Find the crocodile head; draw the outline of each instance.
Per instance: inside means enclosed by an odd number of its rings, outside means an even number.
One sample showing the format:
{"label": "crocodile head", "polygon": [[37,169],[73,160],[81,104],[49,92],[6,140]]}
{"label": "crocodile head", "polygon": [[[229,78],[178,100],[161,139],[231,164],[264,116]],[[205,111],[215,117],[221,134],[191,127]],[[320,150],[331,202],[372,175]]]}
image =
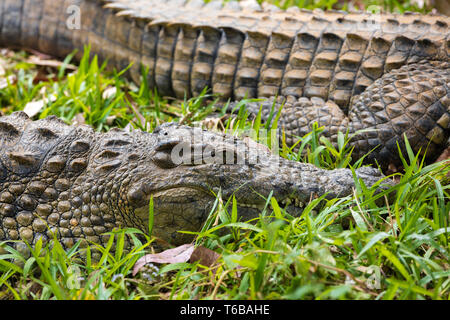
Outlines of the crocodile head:
{"label": "crocodile head", "polygon": [[[305,203],[326,193],[329,198],[350,194],[355,183],[350,169],[323,170],[311,165],[282,159],[256,143],[249,143],[224,134],[169,123],[156,128],[152,134],[140,132],[137,136],[137,143],[145,154],[139,158],[128,178],[126,197],[130,212],[134,213],[134,220],[140,220],[145,229],[149,215],[149,199],[153,198],[154,211],[153,234],[175,244],[188,242],[192,237],[177,231],[183,230],[198,231],[211,211],[219,193],[224,202],[235,196],[238,207],[238,214],[243,219],[256,217],[264,207],[270,192],[291,215],[300,213]],[[369,187],[383,177],[378,170],[366,167],[356,170],[356,175],[362,179]]]}

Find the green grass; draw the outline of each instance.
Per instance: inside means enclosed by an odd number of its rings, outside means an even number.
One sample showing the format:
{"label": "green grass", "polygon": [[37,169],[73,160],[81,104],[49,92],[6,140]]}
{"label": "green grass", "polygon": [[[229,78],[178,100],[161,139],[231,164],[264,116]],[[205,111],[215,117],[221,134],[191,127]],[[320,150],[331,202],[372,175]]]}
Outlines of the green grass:
{"label": "green grass", "polygon": [[[387,299],[450,299],[450,270],[449,187],[450,163],[445,162],[426,165],[420,156],[413,153],[407,142],[407,153],[402,156],[404,171],[396,175],[398,183],[388,191],[375,195],[374,188],[369,189],[357,180],[354,195],[330,200],[316,199],[309,202],[300,217],[290,216],[274,197],[269,196],[265,208],[259,216],[249,221],[241,221],[237,215],[235,200],[223,201],[218,194],[215,205],[203,227],[196,235],[195,242],[220,254],[217,264],[203,267],[199,262],[161,265],[132,276],[132,269],[137,260],[150,252],[154,239],[134,229],[115,230],[104,247],[95,244],[83,249],[79,243],[65,251],[56,239],[52,247],[38,243],[29,249],[32,255],[28,258],[5,244],[0,252],[0,298],[19,299]],[[6,76],[16,75],[17,80],[0,91],[0,111],[6,113],[24,109],[29,102],[46,101],[35,118],[55,114],[69,123],[75,120],[91,125],[98,131],[106,131],[113,127],[132,126],[150,131],[162,122],[179,121],[190,125],[201,123],[214,109],[214,98],[204,93],[197,97],[180,101],[167,101],[149,90],[145,81],[138,87],[128,82],[120,72],[107,73],[95,58],[91,61],[87,50],[76,72],[70,73],[66,69],[69,57],[59,69],[44,70],[51,80],[35,82],[38,68],[27,61],[28,54],[20,53],[5,58]],[[321,134],[322,128],[316,127],[298,142],[302,152],[297,152],[282,143],[278,150],[281,156],[296,161],[308,162],[327,169],[350,167],[352,151],[348,146],[349,136],[341,133],[337,149]],[[260,116],[251,122],[241,104],[237,108],[234,122],[223,120],[223,131],[236,135],[251,128],[257,133],[275,128],[277,121],[271,126],[261,123]],[[126,237],[132,241],[132,251],[123,250]],[[254,139],[271,145],[256,134]],[[361,166],[361,160],[352,166]],[[274,119],[280,115],[274,112]]]}

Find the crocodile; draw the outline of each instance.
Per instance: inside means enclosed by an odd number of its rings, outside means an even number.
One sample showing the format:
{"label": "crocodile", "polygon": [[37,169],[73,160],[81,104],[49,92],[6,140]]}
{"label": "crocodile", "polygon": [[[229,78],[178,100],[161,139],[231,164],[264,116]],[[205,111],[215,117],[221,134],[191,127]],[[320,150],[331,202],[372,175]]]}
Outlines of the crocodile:
{"label": "crocodile", "polygon": [[[270,104],[282,109],[280,123],[288,143],[292,144],[316,122],[325,128],[323,134],[335,143],[338,131],[348,130],[354,136],[351,143],[357,156],[378,147],[366,158],[384,164],[398,160],[397,142],[402,146],[402,135],[406,134],[415,151],[427,148],[429,157],[436,157],[447,143],[450,123],[449,56],[449,18],[440,15],[346,13],[338,11],[307,11],[294,8],[282,11],[270,6],[261,7],[255,2],[186,1],[120,0],[0,0],[0,45],[33,49],[62,58],[73,51],[87,45],[102,60],[108,60],[109,67],[122,70],[132,63],[126,75],[135,82],[141,81],[141,65],[146,67],[148,84],[162,95],[183,98],[197,95],[206,87],[223,99],[263,98],[263,119],[270,121]],[[235,194],[241,216],[255,215],[271,192],[294,213],[312,197],[325,195],[332,197],[349,195],[355,185],[351,169],[325,171],[310,165],[289,161],[262,151],[253,145],[244,153],[246,143],[220,134],[172,124],[163,125],[152,133],[112,131],[103,135],[83,126],[69,126],[53,117],[32,122],[23,112],[0,118],[0,240],[49,241],[55,233],[68,248],[79,238],[103,244],[113,226],[132,226],[145,230],[149,198],[153,197],[155,206],[155,234],[174,243],[189,241],[177,230],[197,230],[219,193],[228,201]],[[354,172],[369,187],[384,177],[376,169],[362,167]],[[193,152],[181,152],[181,162],[175,161],[172,154],[180,145]],[[231,164],[215,161],[217,154],[234,159]],[[249,103],[248,110],[253,113],[259,112],[259,105]],[[25,245],[16,243],[19,250],[27,250]],[[204,137],[199,144],[191,136]],[[200,155],[191,149],[203,150]]]}
{"label": "crocodile", "polygon": [[[400,164],[397,143],[404,150],[404,134],[415,152],[425,152],[429,159],[435,160],[449,143],[450,111],[449,69],[450,46],[449,17],[435,14],[424,15],[408,12],[401,14],[305,10],[293,7],[283,11],[268,3],[263,6],[251,0],[235,2],[192,0],[0,0],[0,45],[35,49],[61,58],[79,48],[79,59],[86,44],[102,60],[108,60],[110,67],[122,70],[132,63],[126,75],[137,83],[141,80],[141,65],[148,68],[147,78],[150,88],[156,88],[161,95],[184,99],[199,95],[205,87],[225,100],[238,101],[245,97],[267,99],[263,104],[263,120],[268,120],[271,102],[275,100],[275,109],[283,106],[279,127],[288,145],[293,145],[317,122],[324,127],[323,135],[336,145],[338,131],[350,132],[355,159],[370,152],[366,158],[367,162],[376,162],[384,168],[391,164]],[[249,103],[248,110],[255,115],[259,110],[259,103]]]}
{"label": "crocodile", "polygon": [[[71,126],[53,115],[33,122],[23,111],[0,117],[0,240],[26,240],[30,245],[40,240],[45,244],[56,236],[64,247],[69,248],[80,239],[83,246],[91,242],[106,245],[110,235],[104,234],[118,227],[132,227],[148,232],[150,198],[153,199],[153,235],[170,243],[179,244],[192,240],[192,236],[177,232],[183,230],[198,231],[213,208],[218,197],[226,201],[235,198],[239,215],[244,220],[255,218],[264,208],[268,197],[272,194],[290,214],[298,215],[307,202],[321,196],[333,198],[352,194],[355,178],[361,179],[367,187],[375,186],[375,193],[385,189],[393,184],[392,180],[385,178],[379,170],[371,167],[360,167],[353,172],[349,169],[323,170],[312,165],[284,159],[266,149],[227,134],[171,123],[163,124],[150,133],[139,130],[127,131],[115,128],[106,133],[97,132],[87,125]],[[29,253],[25,242],[19,241],[13,245],[24,254]]]}

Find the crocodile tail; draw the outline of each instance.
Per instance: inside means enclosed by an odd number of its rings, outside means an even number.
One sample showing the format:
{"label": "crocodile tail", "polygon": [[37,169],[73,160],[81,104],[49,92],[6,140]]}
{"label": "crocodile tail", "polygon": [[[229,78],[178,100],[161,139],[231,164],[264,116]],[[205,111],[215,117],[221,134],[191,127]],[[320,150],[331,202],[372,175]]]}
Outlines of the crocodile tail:
{"label": "crocodile tail", "polygon": [[[333,144],[337,145],[338,132],[347,132],[351,138],[350,145],[354,147],[353,155],[356,160],[367,154],[368,163],[378,161],[383,168],[390,163],[400,164],[397,142],[405,155],[404,134],[415,152],[427,150],[427,158],[436,158],[447,146],[450,135],[450,63],[443,61],[421,61],[390,71],[374,82],[362,93],[353,98],[347,115],[333,100],[326,101],[316,97],[308,98],[304,97],[296,98],[292,96],[272,98],[258,102],[250,102],[245,106],[250,114],[255,115],[261,110],[261,120],[266,122],[270,119],[274,120],[279,108],[283,107],[277,127],[280,137],[284,137],[288,146],[295,145],[300,138],[311,132],[314,123],[323,128],[322,135],[328,138]],[[231,102],[228,112],[233,111],[240,104]]]}
{"label": "crocodile tail", "polygon": [[92,53],[98,55],[101,61],[108,60],[108,67],[121,70],[132,64],[126,75],[139,84],[142,65],[148,68],[147,78],[150,88],[157,88],[161,95],[182,98],[198,95],[206,86],[225,99],[238,100],[244,97],[269,97],[274,96],[319,97],[325,100],[333,100],[344,112],[348,109],[350,98],[360,93],[382,75],[405,64],[417,62],[417,59],[448,60],[450,50],[448,34],[449,18],[435,15],[396,14],[381,14],[309,11],[293,8],[283,11],[271,6],[262,9],[255,1],[229,2],[224,6],[221,1],[177,0],[0,0],[0,45],[27,47],[62,58],[75,49],[80,50],[77,59],[81,57],[83,46],[89,44]]}
{"label": "crocodile tail", "polygon": [[360,95],[354,98],[349,115],[349,122],[354,132],[366,128],[375,130],[356,135],[353,140],[357,157],[360,157],[377,146],[379,147],[368,156],[368,160],[374,162],[399,164],[398,145],[406,157],[404,136],[406,136],[414,152],[426,152],[427,157],[434,161],[445,148],[450,136],[450,63],[446,61],[421,61],[392,71],[378,80]]}
{"label": "crocodile tail", "polygon": [[21,47],[33,49],[59,56],[59,48],[57,39],[61,30],[59,25],[65,1],[53,1],[50,6],[50,1],[40,0],[4,0],[0,2],[0,43],[2,46],[15,47]]}
{"label": "crocodile tail", "polygon": [[103,60],[108,59],[108,54],[115,49],[112,40],[107,41],[104,35],[105,26],[111,16],[115,15],[114,11],[102,8],[103,1],[96,0],[0,0],[0,46],[16,47],[36,50],[62,59],[75,50],[78,50],[77,59],[82,57],[84,46],[90,44],[92,48],[91,52],[98,55]]}

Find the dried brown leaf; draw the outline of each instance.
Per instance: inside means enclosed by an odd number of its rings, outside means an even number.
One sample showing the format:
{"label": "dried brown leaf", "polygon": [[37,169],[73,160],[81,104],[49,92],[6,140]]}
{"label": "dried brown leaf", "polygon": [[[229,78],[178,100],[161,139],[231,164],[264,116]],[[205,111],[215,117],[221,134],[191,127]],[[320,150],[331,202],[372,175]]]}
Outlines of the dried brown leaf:
{"label": "dried brown leaf", "polygon": [[43,99],[36,101],[32,101],[26,104],[23,111],[31,118],[38,114],[42,109],[45,105],[45,103],[46,103],[44,99]]}
{"label": "dried brown leaf", "polygon": [[48,60],[54,58],[51,55],[47,54],[44,53],[37,50],[31,49],[26,50],[31,54],[29,55],[33,55],[42,60]]}
{"label": "dried brown leaf", "polygon": [[[36,101],[32,101],[26,104],[23,111],[31,118],[37,115],[45,106],[49,101],[53,101],[52,102],[56,100],[56,96],[54,95],[49,96],[51,97],[46,97],[42,99]],[[43,93],[45,92],[44,90]]]}
{"label": "dried brown leaf", "polygon": [[[33,55],[28,58],[27,63],[33,64],[39,66],[43,66],[48,67],[57,68],[61,67],[64,63],[64,62],[58,60],[50,59],[42,59],[35,55]],[[70,64],[66,64],[65,68],[68,70],[77,70],[77,66]]]}
{"label": "dried brown leaf", "polygon": [[146,124],[147,124],[145,117],[143,116],[133,104],[131,104],[133,110],[136,116],[139,120],[140,124],[144,129],[148,129]]}
{"label": "dried brown leaf", "polygon": [[214,251],[209,249],[202,246],[198,246],[193,252],[190,258],[190,262],[192,263],[198,261],[202,265],[209,267],[211,267],[215,265],[220,256],[220,254],[219,254]]}
{"label": "dried brown leaf", "polygon": [[169,249],[159,253],[146,255],[139,259],[134,266],[132,275],[135,276],[143,266],[148,263],[169,263],[167,264],[181,263],[189,261],[194,250],[194,244],[186,244],[175,248]]}
{"label": "dried brown leaf", "polygon": [[6,72],[6,68],[7,64],[5,60],[0,58],[0,77],[1,77],[5,76]]}
{"label": "dried brown leaf", "polygon": [[77,113],[72,121],[73,125],[82,125],[86,124],[86,121],[83,113]]}
{"label": "dried brown leaf", "polygon": [[110,86],[104,90],[102,94],[102,98],[105,99],[107,99],[115,96],[117,92],[117,88],[112,86]]}
{"label": "dried brown leaf", "polygon": [[223,131],[225,128],[223,121],[223,118],[225,117],[219,118],[208,117],[201,121],[202,128],[203,127],[212,131]]}
{"label": "dried brown leaf", "polygon": [[4,88],[8,87],[8,81],[10,84],[14,84],[16,82],[17,78],[15,75],[11,75],[5,78],[0,78],[0,89],[4,89]]}
{"label": "dried brown leaf", "polygon": [[130,132],[134,131],[134,127],[133,126],[130,122],[122,129],[126,132]]}
{"label": "dried brown leaf", "polygon": [[58,80],[57,76],[49,74],[44,70],[41,68],[40,68],[33,79],[33,84],[37,84],[41,82],[53,81],[57,81]]}

